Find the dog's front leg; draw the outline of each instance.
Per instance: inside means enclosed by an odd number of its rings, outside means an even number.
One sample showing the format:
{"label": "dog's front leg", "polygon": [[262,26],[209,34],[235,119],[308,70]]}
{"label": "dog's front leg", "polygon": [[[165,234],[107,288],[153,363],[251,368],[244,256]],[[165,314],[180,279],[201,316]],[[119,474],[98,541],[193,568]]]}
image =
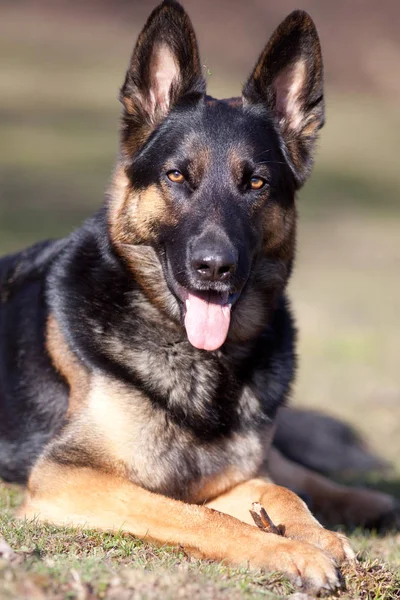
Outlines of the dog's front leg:
{"label": "dog's front leg", "polygon": [[239,521],[230,515],[202,506],[187,504],[147,491],[122,478],[88,468],[78,468],[59,465],[43,459],[33,471],[29,485],[29,493],[26,501],[19,511],[19,517],[36,518],[58,524],[72,524],[108,530],[124,530],[142,538],[162,544],[170,544],[182,547],[188,552],[197,557],[213,559],[235,565],[249,565],[255,568],[264,568],[271,571],[282,571],[298,584],[302,583],[314,591],[325,589],[334,590],[339,584],[338,574],[333,560],[313,545],[262,532],[255,527]]}
{"label": "dog's front leg", "polygon": [[281,525],[285,536],[292,539],[306,541],[325,551],[335,560],[336,564],[341,564],[344,560],[355,558],[348,539],[343,535],[332,532],[324,528],[313,516],[303,501],[295,494],[286,488],[274,484],[266,478],[258,478],[240,484],[228,492],[216,498],[207,504],[207,506],[235,517],[246,523],[254,523],[249,511],[253,502],[260,502],[275,525]]}

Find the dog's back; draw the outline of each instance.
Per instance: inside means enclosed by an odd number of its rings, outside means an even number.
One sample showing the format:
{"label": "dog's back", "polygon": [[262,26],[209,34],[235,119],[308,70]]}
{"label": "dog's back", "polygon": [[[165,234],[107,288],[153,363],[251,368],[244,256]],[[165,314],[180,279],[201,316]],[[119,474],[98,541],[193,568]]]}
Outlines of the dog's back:
{"label": "dog's back", "polygon": [[19,253],[4,257],[0,262],[0,477],[6,480],[24,483],[33,464],[45,445],[60,427],[67,407],[68,398],[67,387],[54,370],[45,349],[45,326],[47,315],[45,295],[45,282],[49,267],[65,246],[66,240],[42,242]]}

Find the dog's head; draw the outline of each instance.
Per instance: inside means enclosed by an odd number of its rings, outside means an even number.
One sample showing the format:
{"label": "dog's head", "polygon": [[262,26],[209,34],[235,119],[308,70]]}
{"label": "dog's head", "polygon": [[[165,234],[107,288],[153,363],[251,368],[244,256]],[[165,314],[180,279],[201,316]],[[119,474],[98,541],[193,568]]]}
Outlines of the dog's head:
{"label": "dog's head", "polygon": [[152,301],[185,326],[189,341],[198,348],[214,351],[228,339],[236,342],[254,337],[268,321],[268,317],[289,276],[295,245],[295,194],[310,172],[317,135],[324,119],[322,59],[317,33],[311,18],[301,10],[291,13],[273,34],[244,87],[241,99],[218,101],[206,96],[196,37],[189,19],[181,6],[172,0],[166,0],[152,13],[137,42],[121,93],[123,108],[120,155],[109,205],[109,220],[112,243],[134,270],[139,282]]}

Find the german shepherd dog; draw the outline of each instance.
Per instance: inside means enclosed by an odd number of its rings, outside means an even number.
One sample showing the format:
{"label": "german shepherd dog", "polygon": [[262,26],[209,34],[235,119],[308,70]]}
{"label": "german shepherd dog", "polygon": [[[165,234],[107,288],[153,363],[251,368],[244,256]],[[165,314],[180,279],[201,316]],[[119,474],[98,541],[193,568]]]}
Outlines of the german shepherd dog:
{"label": "german shepherd dog", "polygon": [[[287,17],[272,36],[243,89],[242,98],[218,101],[206,95],[195,34],[188,17],[177,1],[165,0],[151,15],[136,43],[120,96],[123,107],[120,152],[105,206],[67,239],[40,243],[24,252],[4,258],[0,264],[0,476],[11,481],[28,482],[28,494],[18,515],[112,530],[121,529],[160,544],[176,544],[196,556],[281,572],[317,592],[340,585],[339,563],[354,556],[346,537],[323,528],[298,496],[268,478],[309,495],[318,509],[331,501],[342,521],[347,509],[366,513],[386,507],[384,500],[363,500],[304,468],[295,465],[271,448],[276,412],[288,396],[295,369],[295,331],[285,292],[294,261],[296,221],[295,194],[310,173],[318,132],[324,122],[323,71],[320,46],[315,26],[307,14],[298,10]],[[254,525],[249,510],[254,501],[260,502],[285,535],[263,532]]]}

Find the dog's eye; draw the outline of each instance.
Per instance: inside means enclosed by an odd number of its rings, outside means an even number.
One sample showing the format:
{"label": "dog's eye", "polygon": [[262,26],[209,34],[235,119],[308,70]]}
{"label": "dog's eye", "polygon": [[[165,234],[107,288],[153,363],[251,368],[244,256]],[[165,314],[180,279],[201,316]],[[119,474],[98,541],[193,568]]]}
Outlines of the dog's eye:
{"label": "dog's eye", "polygon": [[258,190],[262,188],[265,185],[266,181],[262,178],[257,176],[253,176],[250,180],[249,185],[250,188],[254,190]]}
{"label": "dog's eye", "polygon": [[185,181],[185,177],[184,176],[180,171],[176,170],[172,170],[167,172],[167,176],[169,179],[171,181],[175,183],[182,183]]}

